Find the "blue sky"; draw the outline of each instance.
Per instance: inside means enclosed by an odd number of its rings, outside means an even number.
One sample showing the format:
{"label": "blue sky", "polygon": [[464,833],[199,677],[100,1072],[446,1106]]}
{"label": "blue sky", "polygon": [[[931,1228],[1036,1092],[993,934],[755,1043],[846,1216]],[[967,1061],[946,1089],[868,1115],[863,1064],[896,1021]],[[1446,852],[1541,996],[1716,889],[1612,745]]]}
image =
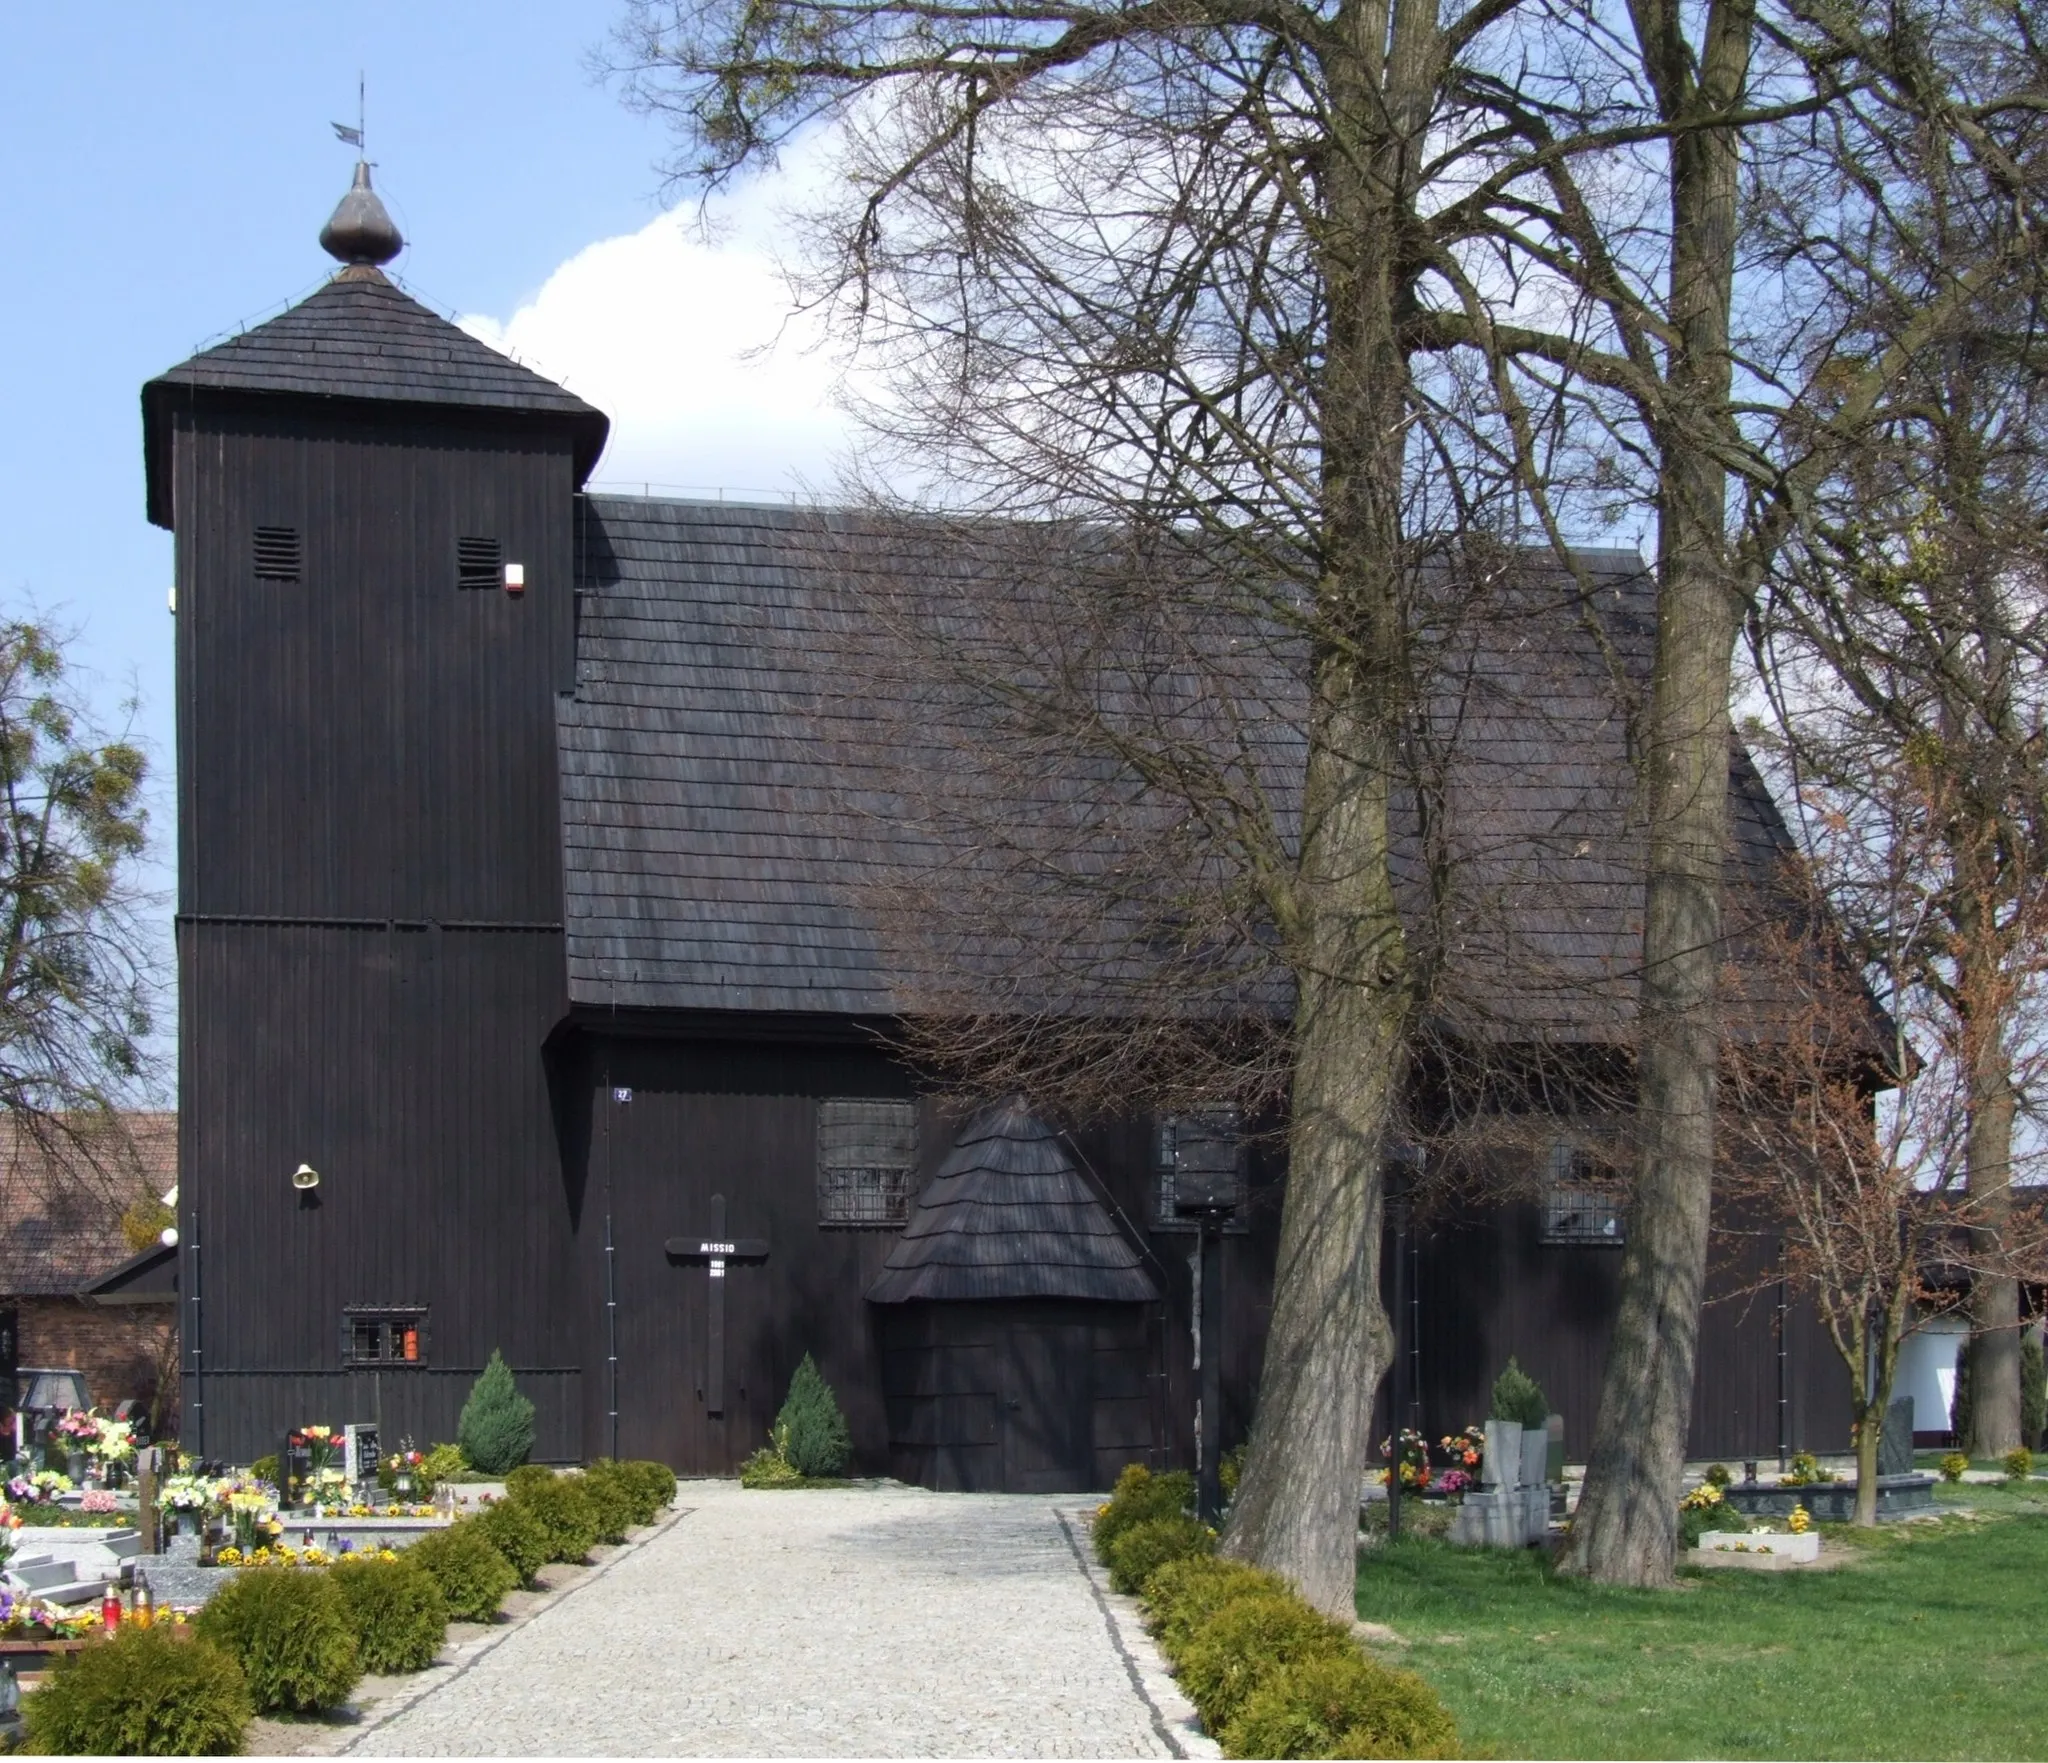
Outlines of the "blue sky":
{"label": "blue sky", "polygon": [[117,3],[109,6],[0,8],[0,132],[15,269],[0,284],[7,349],[0,379],[0,591],[9,608],[36,605],[84,629],[78,651],[110,716],[132,682],[142,700],[139,727],[158,757],[158,850],[171,854],[171,539],[144,520],[138,397],[143,381],[209,342],[310,292],[331,268],[314,239],[349,179],[352,155],[328,125],[354,119],[358,69],[367,74],[370,147],[380,188],[410,244],[396,268],[408,288],[609,409],[617,429],[601,478],[773,490],[826,475],[835,422],[823,403],[830,376],[822,359],[785,345],[768,362],[746,355],[787,308],[773,271],[774,187],[755,187],[721,210],[726,230],[708,243],[690,211],[665,217],[658,164],[667,143],[658,122],[628,112],[586,67],[616,17],[614,4],[362,0],[320,5],[228,0],[181,6]]}

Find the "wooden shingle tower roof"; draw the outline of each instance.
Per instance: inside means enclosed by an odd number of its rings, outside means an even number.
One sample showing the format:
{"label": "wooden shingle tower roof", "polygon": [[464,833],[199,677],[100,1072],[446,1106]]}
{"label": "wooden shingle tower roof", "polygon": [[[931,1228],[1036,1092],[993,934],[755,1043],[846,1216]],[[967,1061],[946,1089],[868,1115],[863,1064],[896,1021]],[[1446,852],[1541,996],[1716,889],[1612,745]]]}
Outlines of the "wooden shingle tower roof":
{"label": "wooden shingle tower roof", "polygon": [[1147,1303],[1160,1295],[1141,1258],[1048,1126],[1014,1098],[984,1111],[965,1127],[925,1192],[867,1296],[877,1304],[929,1300],[1057,1298]]}
{"label": "wooden shingle tower roof", "polygon": [[148,382],[143,389],[144,443],[149,518],[161,527],[173,524],[170,431],[179,411],[207,399],[243,401],[260,406],[286,403],[413,405],[571,431],[579,486],[594,467],[608,435],[608,419],[595,407],[470,335],[395,285],[380,268],[403,243],[358,166],[357,181],[322,232],[321,242],[344,266],[316,292],[278,316],[190,358]]}

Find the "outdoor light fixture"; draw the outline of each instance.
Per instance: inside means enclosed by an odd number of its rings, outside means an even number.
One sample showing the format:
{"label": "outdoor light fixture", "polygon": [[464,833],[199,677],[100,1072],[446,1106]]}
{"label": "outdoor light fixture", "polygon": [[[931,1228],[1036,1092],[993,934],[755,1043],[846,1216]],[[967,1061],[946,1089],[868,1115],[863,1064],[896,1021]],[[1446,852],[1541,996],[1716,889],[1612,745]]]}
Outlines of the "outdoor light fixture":
{"label": "outdoor light fixture", "polygon": [[319,1173],[303,1161],[290,1178],[294,1188],[303,1192],[317,1188],[321,1179]]}
{"label": "outdoor light fixture", "polygon": [[162,1245],[168,1248],[177,1246],[179,1234],[175,1226],[167,1226],[159,1234],[159,1240]]}

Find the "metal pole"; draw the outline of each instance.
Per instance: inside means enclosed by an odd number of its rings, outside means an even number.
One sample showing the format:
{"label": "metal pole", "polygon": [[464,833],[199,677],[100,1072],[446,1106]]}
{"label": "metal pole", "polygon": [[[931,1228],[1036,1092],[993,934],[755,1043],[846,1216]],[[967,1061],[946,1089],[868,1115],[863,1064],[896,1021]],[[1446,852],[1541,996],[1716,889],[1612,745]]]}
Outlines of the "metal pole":
{"label": "metal pole", "polygon": [[1407,1287],[1408,1283],[1407,1222],[1404,1204],[1397,1200],[1393,1204],[1395,1231],[1394,1302],[1393,1306],[1396,1337],[1389,1400],[1392,1446],[1388,1469],[1389,1539],[1396,1539],[1400,1536],[1402,1443],[1401,1434],[1409,1400],[1407,1389],[1407,1356],[1399,1337],[1408,1313]]}
{"label": "metal pole", "polygon": [[615,1252],[612,1215],[608,1209],[605,1219],[606,1299],[608,1334],[609,1422],[609,1455],[616,1460],[619,1446],[617,1301],[616,1297]]}
{"label": "metal pole", "polygon": [[1781,1236],[1778,1255],[1779,1265],[1776,1312],[1776,1359],[1777,1449],[1779,1470],[1782,1474],[1788,1466],[1789,1422],[1787,1324],[1787,1291],[1785,1275],[1785,1243]]}
{"label": "metal pole", "polygon": [[1198,1508],[1204,1522],[1217,1523],[1221,1512],[1220,1463],[1221,1411],[1221,1233],[1212,1221],[1204,1221],[1201,1232],[1201,1424]]}

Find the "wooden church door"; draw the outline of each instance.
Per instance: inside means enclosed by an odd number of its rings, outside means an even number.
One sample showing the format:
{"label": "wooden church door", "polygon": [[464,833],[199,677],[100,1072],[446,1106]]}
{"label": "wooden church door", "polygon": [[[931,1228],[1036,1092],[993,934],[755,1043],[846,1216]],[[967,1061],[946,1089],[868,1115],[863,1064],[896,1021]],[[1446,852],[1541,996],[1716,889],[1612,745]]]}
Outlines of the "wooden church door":
{"label": "wooden church door", "polygon": [[1089,1488],[1092,1478],[1091,1400],[1091,1332],[1087,1326],[1019,1323],[1010,1327],[1000,1411],[1004,1491],[1022,1493],[1076,1492]]}

